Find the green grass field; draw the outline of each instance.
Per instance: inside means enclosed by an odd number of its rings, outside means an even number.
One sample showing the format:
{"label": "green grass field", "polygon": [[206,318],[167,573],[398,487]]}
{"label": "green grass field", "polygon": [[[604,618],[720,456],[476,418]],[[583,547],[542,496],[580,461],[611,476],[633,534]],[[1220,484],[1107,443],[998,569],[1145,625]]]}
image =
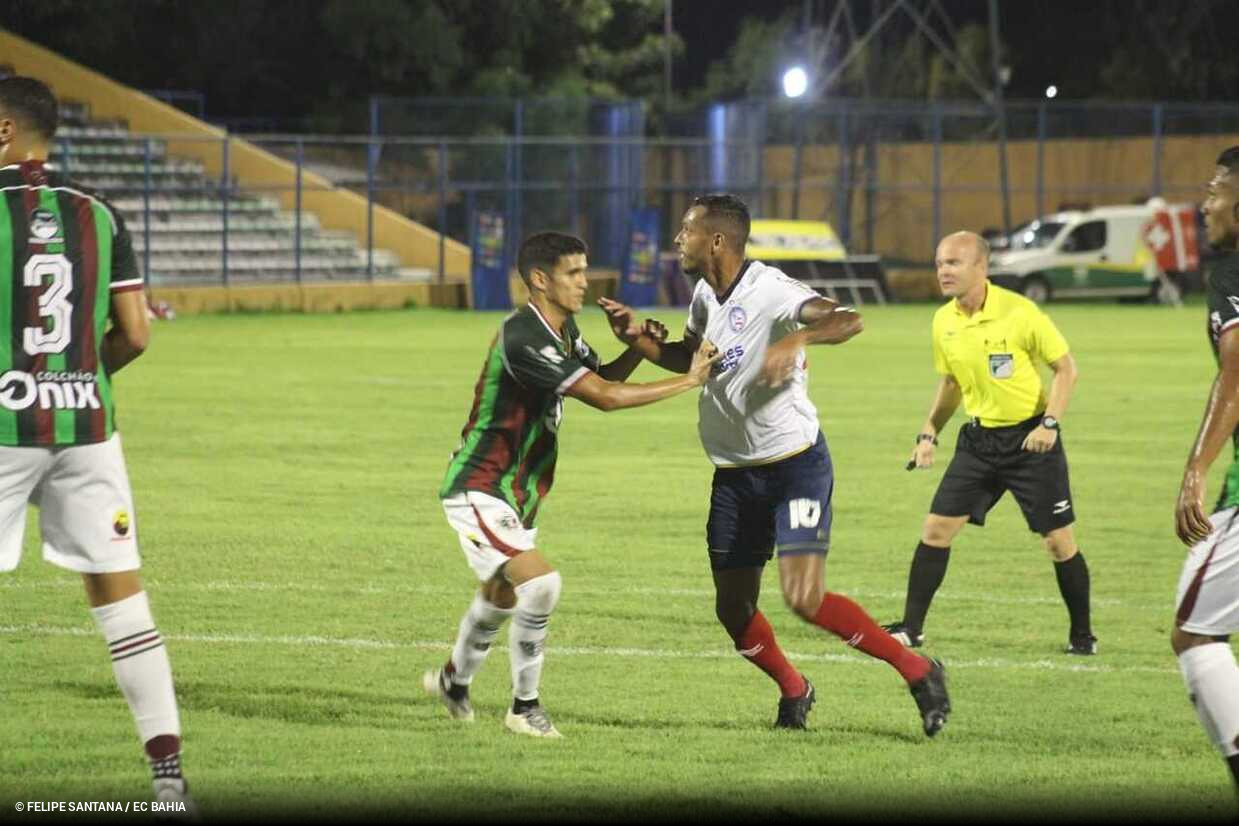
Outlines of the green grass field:
{"label": "green grass field", "polygon": [[[1183,551],[1171,529],[1179,476],[1213,374],[1202,310],[1095,304],[1051,308],[1078,359],[1081,379],[1064,424],[1081,544],[1091,566],[1099,657],[1084,661],[1059,654],[1068,628],[1049,559],[1007,497],[984,528],[964,531],[927,626],[930,651],[947,662],[955,712],[943,733],[929,742],[899,676],[795,618],[784,608],[771,571],[763,606],[790,657],[816,682],[820,697],[807,734],[772,731],[777,689],[735,654],[715,619],[703,536],[711,470],[697,441],[693,398],[607,415],[567,400],[556,486],[539,516],[541,549],[561,569],[566,586],[551,628],[542,697],[566,739],[529,742],[502,729],[509,679],[503,643],[474,683],[477,723],[458,725],[419,689],[422,670],[442,662],[475,582],[440,511],[435,492],[464,420],[485,349],[501,316],[424,310],[323,316],[253,315],[185,318],[156,327],[150,352],[118,377],[119,413],[136,501],[146,583],[173,660],[185,731],[187,775],[207,819],[274,814],[449,816],[464,819],[711,817],[722,812],[788,816],[1076,816],[1234,819],[1235,801],[1227,772],[1196,722],[1167,642]],[[26,823],[17,801],[145,800],[150,791],[143,757],[76,576],[41,562],[31,520],[19,570],[0,578],[0,819]],[[811,385],[838,473],[828,587],[855,597],[881,622],[897,618],[920,523],[956,438],[952,424],[932,472],[902,470],[934,388],[928,341],[929,305],[866,309],[866,332],[844,346],[811,351]],[[619,352],[598,311],[583,314],[583,332],[606,357]],[[682,328],[683,312],[661,312],[673,331]],[[645,365],[636,380],[659,376]]]}

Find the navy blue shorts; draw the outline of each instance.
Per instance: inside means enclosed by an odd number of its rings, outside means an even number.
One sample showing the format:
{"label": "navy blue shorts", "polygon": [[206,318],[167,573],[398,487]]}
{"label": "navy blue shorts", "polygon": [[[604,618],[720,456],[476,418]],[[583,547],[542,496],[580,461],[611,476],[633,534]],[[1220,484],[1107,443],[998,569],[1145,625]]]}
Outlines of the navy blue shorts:
{"label": "navy blue shorts", "polygon": [[784,460],[761,466],[716,469],[713,478],[710,511],[706,530],[712,570],[764,566],[776,550],[780,556],[811,553],[825,554],[828,549],[832,519],[833,466],[824,436],[819,433],[817,441],[810,449]]}

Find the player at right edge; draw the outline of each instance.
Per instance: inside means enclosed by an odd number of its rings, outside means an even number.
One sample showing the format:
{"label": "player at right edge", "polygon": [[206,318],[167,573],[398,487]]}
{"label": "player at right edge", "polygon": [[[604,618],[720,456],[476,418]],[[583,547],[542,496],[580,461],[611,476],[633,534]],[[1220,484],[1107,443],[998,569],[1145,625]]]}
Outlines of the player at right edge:
{"label": "player at right edge", "polygon": [[[1219,157],[1202,206],[1207,239],[1219,255],[1206,265],[1205,278],[1209,313],[1207,331],[1218,367],[1197,436],[1188,457],[1175,510],[1176,534],[1190,549],[1182,569],[1177,591],[1175,625],[1170,637],[1190,698],[1204,730],[1223,755],[1239,792],[1239,669],[1228,636],[1239,630],[1239,336],[1234,332],[1239,329],[1239,145],[1225,150]],[[1207,517],[1203,506],[1208,472],[1229,438],[1235,451],[1213,514]]]}

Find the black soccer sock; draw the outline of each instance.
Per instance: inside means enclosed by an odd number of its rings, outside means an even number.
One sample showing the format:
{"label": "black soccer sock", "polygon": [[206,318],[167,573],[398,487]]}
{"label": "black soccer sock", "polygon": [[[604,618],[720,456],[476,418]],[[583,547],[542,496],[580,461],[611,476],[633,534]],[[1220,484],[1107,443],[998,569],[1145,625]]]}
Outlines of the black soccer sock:
{"label": "black soccer sock", "polygon": [[514,698],[512,709],[513,714],[522,714],[531,709],[539,706],[539,699],[535,698],[531,700],[523,700],[518,698]]}
{"label": "black soccer sock", "polygon": [[934,596],[945,575],[949,560],[950,548],[939,548],[920,541],[915,551],[910,571],[903,620],[906,627],[911,633],[918,634],[922,632],[924,621]]}
{"label": "black soccer sock", "polygon": [[1091,636],[1090,609],[1090,578],[1088,566],[1082,553],[1078,552],[1067,561],[1055,561],[1054,566],[1059,589],[1068,610],[1070,618],[1070,633],[1073,638]]}

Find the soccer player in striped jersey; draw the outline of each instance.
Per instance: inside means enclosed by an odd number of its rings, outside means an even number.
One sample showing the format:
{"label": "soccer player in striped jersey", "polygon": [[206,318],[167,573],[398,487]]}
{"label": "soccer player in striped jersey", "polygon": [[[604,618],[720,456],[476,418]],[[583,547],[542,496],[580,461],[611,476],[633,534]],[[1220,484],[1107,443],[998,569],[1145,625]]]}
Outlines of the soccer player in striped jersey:
{"label": "soccer player in striped jersey", "polygon": [[[513,702],[504,723],[512,732],[539,737],[560,737],[540,703],[538,690],[548,622],[561,590],[560,575],[536,548],[535,517],[554,480],[558,436],[565,394],[605,412],[644,405],[702,386],[719,354],[706,339],[689,358],[684,375],[647,384],[624,383],[642,358],[632,346],[606,365],[582,337],[573,317],[582,307],[586,292],[587,248],[578,237],[546,231],[526,238],[518,253],[518,270],[531,295],[527,305],[506,318],[491,343],[475,388],[473,407],[439,493],[449,523],[458,534],[462,550],[481,585],[459,625],[459,634],[446,664],[423,675],[424,690],[441,699],[451,716],[468,722],[475,718],[468,691],[504,620],[514,618],[509,638]],[[615,333],[630,340],[649,334],[643,325],[627,322]]]}
{"label": "soccer player in striped jersey", "polygon": [[193,813],[180,765],[180,725],[169,660],[140,582],[134,506],[113,410],[112,375],[144,352],[149,334],[142,279],[122,217],[104,200],[46,166],[49,145],[57,125],[57,102],[46,85],[29,77],[0,78],[0,328],[7,330],[0,342],[0,571],[15,570],[20,558],[28,502],[39,507],[44,559],[56,565],[82,574],[93,616],[110,649],[115,676],[130,707],[153,772],[156,801],[173,805],[169,812]]}
{"label": "soccer player in striped jersey", "polygon": [[[1175,624],[1170,641],[1199,722],[1226,762],[1239,792],[1239,667],[1231,643],[1231,635],[1239,632],[1239,145],[1225,150],[1219,157],[1202,206],[1207,240],[1218,255],[1206,263],[1207,331],[1217,368],[1197,435],[1188,455],[1175,510],[1177,536],[1190,549],[1184,561],[1177,590]],[[1220,495],[1211,515],[1207,515],[1204,502],[1210,468],[1226,447],[1231,442],[1231,459]]]}

